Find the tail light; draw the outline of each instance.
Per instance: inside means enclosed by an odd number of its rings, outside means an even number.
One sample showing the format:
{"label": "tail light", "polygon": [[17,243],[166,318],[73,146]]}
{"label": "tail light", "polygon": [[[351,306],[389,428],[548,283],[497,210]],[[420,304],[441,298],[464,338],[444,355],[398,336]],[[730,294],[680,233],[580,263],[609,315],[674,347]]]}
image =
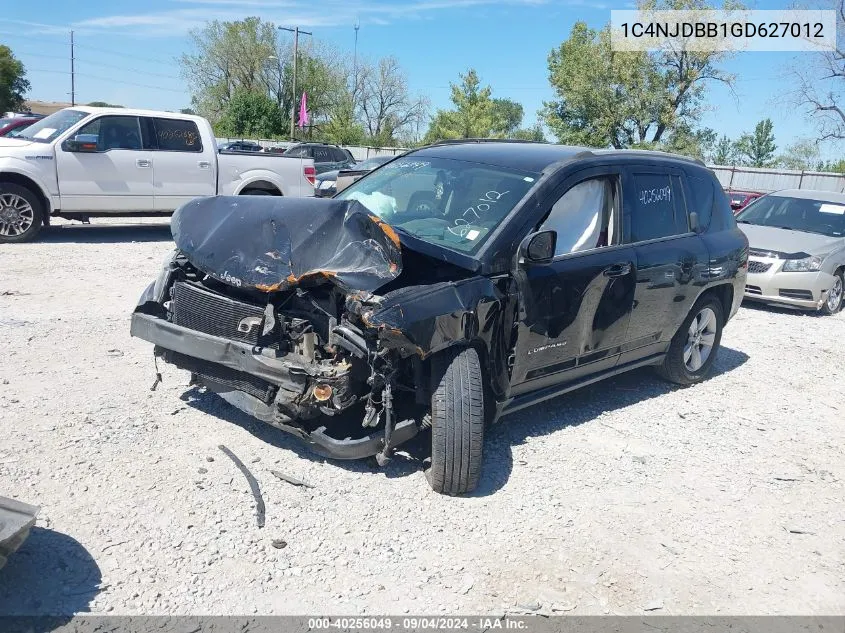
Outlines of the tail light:
{"label": "tail light", "polygon": [[316,168],[313,166],[305,166],[303,169],[304,176],[309,182],[312,186],[315,185],[316,179]]}

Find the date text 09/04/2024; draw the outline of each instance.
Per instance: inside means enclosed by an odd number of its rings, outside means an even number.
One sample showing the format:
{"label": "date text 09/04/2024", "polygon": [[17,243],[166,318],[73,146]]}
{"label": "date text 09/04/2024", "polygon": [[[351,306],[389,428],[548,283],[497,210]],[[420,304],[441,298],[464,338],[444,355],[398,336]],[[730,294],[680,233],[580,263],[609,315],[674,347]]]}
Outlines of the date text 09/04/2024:
{"label": "date text 09/04/2024", "polygon": [[390,629],[405,630],[477,630],[481,631],[498,629],[505,630],[527,630],[527,622],[520,618],[468,617],[423,617],[411,616],[400,618],[372,616],[374,617],[332,617],[312,618],[308,620],[308,630],[330,630],[335,629],[386,630]]}

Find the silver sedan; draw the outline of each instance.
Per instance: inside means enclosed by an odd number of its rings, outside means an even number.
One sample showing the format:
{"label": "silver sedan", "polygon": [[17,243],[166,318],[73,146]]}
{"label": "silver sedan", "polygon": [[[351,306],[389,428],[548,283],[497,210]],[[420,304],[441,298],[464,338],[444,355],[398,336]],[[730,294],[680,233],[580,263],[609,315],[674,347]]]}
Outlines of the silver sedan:
{"label": "silver sedan", "polygon": [[810,190],[783,190],[762,197],[753,202],[737,215],[737,222],[748,238],[750,249],[745,299],[834,314],[842,308],[845,270],[845,194]]}

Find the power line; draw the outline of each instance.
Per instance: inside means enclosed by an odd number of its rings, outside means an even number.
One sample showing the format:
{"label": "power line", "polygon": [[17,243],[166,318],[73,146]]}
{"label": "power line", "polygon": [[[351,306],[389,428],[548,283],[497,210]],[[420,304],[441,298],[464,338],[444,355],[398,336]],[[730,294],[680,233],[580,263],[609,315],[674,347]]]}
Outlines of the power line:
{"label": "power line", "polygon": [[91,46],[87,44],[77,44],[77,47],[85,49],[132,59],[141,59],[145,61],[150,61],[165,64],[173,64],[176,60],[172,58],[167,60],[162,58],[148,57],[141,57],[132,54]]}
{"label": "power line", "polygon": [[[75,72],[76,76],[84,77],[108,82],[124,84],[138,87],[142,87],[150,89],[185,94],[184,90],[175,89],[121,80],[84,73]],[[72,74],[68,71],[64,71],[36,68],[30,68],[31,71],[66,75],[66,76]]]}

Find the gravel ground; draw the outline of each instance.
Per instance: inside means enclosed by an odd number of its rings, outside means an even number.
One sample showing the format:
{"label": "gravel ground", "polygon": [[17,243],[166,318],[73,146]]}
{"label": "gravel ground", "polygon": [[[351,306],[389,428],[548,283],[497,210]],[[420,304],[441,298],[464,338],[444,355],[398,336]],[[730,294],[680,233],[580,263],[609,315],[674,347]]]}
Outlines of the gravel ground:
{"label": "gravel ground", "polygon": [[[506,612],[522,609],[574,614],[845,614],[845,471],[842,391],[845,314],[824,318],[769,308],[744,307],[726,329],[713,378],[690,389],[671,389],[647,371],[638,371],[508,417],[488,434],[481,489],[469,498],[447,498],[431,492],[416,460],[399,458],[382,471],[363,462],[331,463],[310,454],[295,439],[247,417],[213,396],[188,387],[188,374],[169,368],[155,393],[151,345],[128,336],[130,311],[171,247],[167,225],[150,221],[127,226],[102,220],[93,226],[59,226],[38,243],[0,248],[0,326],[7,348],[0,360],[0,494],[43,506],[36,529],[0,574],[0,613],[234,614]],[[259,530],[248,482],[217,446],[226,444],[255,474],[266,502],[266,526]],[[272,468],[314,485],[304,489],[274,478]]]}

